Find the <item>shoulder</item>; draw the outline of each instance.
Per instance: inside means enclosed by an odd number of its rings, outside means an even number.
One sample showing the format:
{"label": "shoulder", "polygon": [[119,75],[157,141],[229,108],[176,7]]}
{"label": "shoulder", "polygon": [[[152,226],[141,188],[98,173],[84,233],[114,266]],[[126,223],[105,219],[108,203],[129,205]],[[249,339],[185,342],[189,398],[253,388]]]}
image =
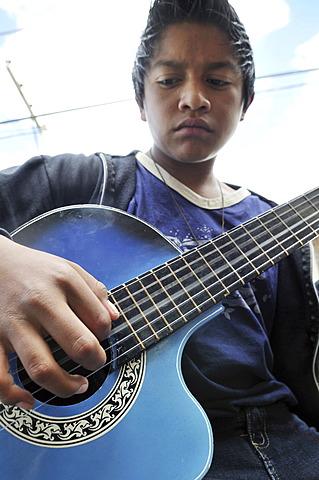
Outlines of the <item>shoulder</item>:
{"label": "shoulder", "polygon": [[105,164],[107,181],[106,182],[104,195],[102,200],[103,204],[126,210],[130,200],[134,194],[136,185],[136,151],[134,151],[125,156],[117,156],[113,155],[99,154]]}
{"label": "shoulder", "polygon": [[46,159],[46,167],[50,172],[50,178],[56,179],[57,176],[66,179],[67,186],[70,193],[75,187],[75,195],[79,195],[77,192],[81,191],[85,196],[87,191],[92,195],[88,203],[101,203],[125,210],[135,190],[136,166],[135,150],[127,155],[112,155],[101,152],[96,153],[89,156],[68,154],[61,155],[50,159]]}
{"label": "shoulder", "polygon": [[9,231],[42,213],[61,206],[83,203],[104,203],[103,194],[107,195],[108,187],[112,201],[106,204],[124,208],[128,198],[127,196],[132,194],[134,187],[135,154],[131,154],[126,157],[105,155],[100,153],[95,153],[91,155],[65,153],[55,156],[43,155],[34,157],[21,165],[4,170],[0,174],[0,225]]}
{"label": "shoulder", "polygon": [[[258,193],[250,189],[248,189],[253,199],[254,197],[255,201],[259,201],[261,202],[270,208],[275,208],[273,207],[277,206],[277,203]],[[228,186],[234,190],[238,190],[242,188],[241,186],[236,185],[228,183],[227,184]]]}

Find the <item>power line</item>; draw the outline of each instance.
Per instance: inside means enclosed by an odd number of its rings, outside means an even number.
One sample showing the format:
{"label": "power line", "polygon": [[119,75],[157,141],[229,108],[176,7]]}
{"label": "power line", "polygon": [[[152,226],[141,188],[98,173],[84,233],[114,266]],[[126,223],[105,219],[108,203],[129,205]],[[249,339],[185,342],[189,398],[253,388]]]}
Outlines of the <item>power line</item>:
{"label": "power line", "polygon": [[[113,104],[128,102],[133,101],[133,98],[129,98],[131,99],[126,99],[108,102],[90,105],[86,106],[71,108],[69,109],[52,112],[40,114],[35,116],[37,118],[48,116],[56,115],[86,109],[96,108]],[[33,117],[29,116],[27,117],[23,117],[21,118],[2,121],[1,120],[0,125],[5,124],[23,121],[33,119]]]}
{"label": "power line", "polygon": [[[57,111],[44,113],[37,115],[7,120],[1,121],[0,125],[12,123],[16,123],[21,121],[32,120],[35,118],[41,118],[41,117],[57,115],[81,110],[101,107],[119,103],[130,102],[134,100],[132,97],[128,99],[118,100],[114,101],[101,103],[78,107]],[[314,68],[292,71],[282,72],[260,76],[256,77],[256,80],[266,79],[269,78],[287,76],[299,74],[310,73],[315,71],[319,71],[319,67]],[[292,89],[293,88],[299,88],[308,84],[306,83],[299,83],[301,84],[289,85],[261,91],[257,91],[256,94],[263,93]]]}
{"label": "power line", "polygon": [[2,140],[6,140],[22,136],[26,136],[32,134],[33,136],[34,132],[33,130],[27,131],[26,129],[25,131],[21,131],[17,133],[13,133],[13,134],[0,137],[0,141]]}
{"label": "power line", "polygon": [[34,135],[34,130],[29,130],[31,131],[24,131],[9,135],[1,137],[0,136],[0,141],[2,140],[6,140],[18,137],[30,135]]}
{"label": "power line", "polygon": [[288,76],[298,74],[308,73],[312,72],[317,71],[319,70],[319,67],[315,68],[301,70],[297,70],[293,71],[283,72],[272,74],[256,77],[256,80],[270,78],[282,76]]}
{"label": "power line", "polygon": [[[110,102],[108,102],[92,105],[86,106],[70,109],[54,112],[37,115],[37,117],[42,117],[51,115],[55,115],[79,110],[88,109],[92,108],[105,106],[118,103],[134,101],[133,97],[132,99],[128,99]],[[257,96],[259,94],[279,91],[286,90],[303,87],[310,84],[308,83],[298,83],[300,84],[285,85],[287,86],[272,88],[273,89],[261,90],[256,92]],[[29,131],[24,131],[1,137],[0,136],[0,140],[7,140],[18,137],[22,136],[33,135],[35,134],[34,129]],[[31,120],[33,117],[24,117],[24,118],[9,120],[1,122],[0,121],[0,125],[6,123],[17,122],[25,120]],[[319,70],[319,69],[306,70],[308,71]],[[280,74],[276,74],[273,76],[282,75]],[[269,78],[265,76],[266,77],[258,77],[261,78]]]}
{"label": "power line", "polygon": [[21,31],[24,29],[19,28],[21,29],[16,29],[8,31],[2,32],[0,32],[0,36],[5,36],[10,35]]}
{"label": "power line", "polygon": [[305,86],[310,84],[308,83],[300,83],[298,84],[286,85],[286,86],[271,88],[257,91],[256,94],[267,93],[279,91],[285,90],[289,90],[291,89],[304,87]]}

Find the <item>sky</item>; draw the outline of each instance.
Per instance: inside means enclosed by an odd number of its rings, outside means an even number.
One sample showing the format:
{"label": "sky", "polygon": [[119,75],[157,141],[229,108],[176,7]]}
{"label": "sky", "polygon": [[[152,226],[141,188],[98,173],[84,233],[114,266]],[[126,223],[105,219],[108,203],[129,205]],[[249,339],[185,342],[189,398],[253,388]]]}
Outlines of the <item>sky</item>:
{"label": "sky", "polygon": [[[147,125],[140,120],[131,83],[131,72],[136,49],[147,17],[150,0],[123,0],[116,2],[108,0],[5,0],[0,0],[0,169],[20,164],[34,155],[43,154],[53,155],[66,152],[90,154],[99,151],[112,154],[126,154],[135,149],[148,150],[152,143]],[[317,186],[318,182],[319,43],[319,0],[233,0],[232,3],[246,27],[254,49],[257,75],[255,100],[231,141],[218,155],[216,171],[220,180],[250,188],[278,202],[284,202]],[[30,113],[9,71],[8,67],[37,119],[37,124],[28,118]]]}

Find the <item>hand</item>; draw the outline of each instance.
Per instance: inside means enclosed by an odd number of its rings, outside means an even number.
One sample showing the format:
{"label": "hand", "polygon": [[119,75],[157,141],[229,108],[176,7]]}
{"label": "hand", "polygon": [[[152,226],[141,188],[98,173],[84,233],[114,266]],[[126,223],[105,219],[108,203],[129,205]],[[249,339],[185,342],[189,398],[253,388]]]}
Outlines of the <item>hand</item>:
{"label": "hand", "polygon": [[43,337],[49,333],[71,359],[92,371],[99,368],[106,362],[106,355],[99,342],[109,336],[112,320],[118,317],[117,309],[109,302],[105,286],[77,265],[58,257],[19,245],[4,237],[0,237],[0,352],[0,401],[6,404],[15,405],[28,409],[33,407],[34,401],[31,393],[15,385],[9,370],[8,356],[15,351],[31,379],[42,387],[61,397],[67,397],[77,393],[85,393],[89,382],[82,376],[69,374],[56,363]]}

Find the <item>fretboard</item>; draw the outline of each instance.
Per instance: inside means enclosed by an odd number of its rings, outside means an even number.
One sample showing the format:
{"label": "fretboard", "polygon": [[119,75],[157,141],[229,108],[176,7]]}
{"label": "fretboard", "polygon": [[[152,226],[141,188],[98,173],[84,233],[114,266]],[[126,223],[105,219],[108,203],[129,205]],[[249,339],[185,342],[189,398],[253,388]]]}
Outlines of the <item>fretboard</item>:
{"label": "fretboard", "polygon": [[319,187],[289,202],[274,208],[236,227],[206,243],[171,260],[111,290],[111,299],[117,306],[121,315],[114,323],[110,339],[116,350],[114,361],[118,367],[136,356],[141,352],[164,338],[237,289],[276,264],[281,260],[319,235]]}

